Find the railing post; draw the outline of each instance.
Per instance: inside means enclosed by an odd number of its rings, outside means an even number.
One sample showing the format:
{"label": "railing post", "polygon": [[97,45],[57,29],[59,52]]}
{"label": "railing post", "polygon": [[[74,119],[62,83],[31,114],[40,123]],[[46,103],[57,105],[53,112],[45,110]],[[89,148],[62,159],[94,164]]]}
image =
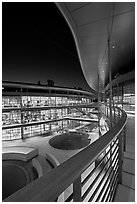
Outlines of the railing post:
{"label": "railing post", "polygon": [[122,158],[122,132],[121,132],[118,137],[119,137],[119,170],[118,183],[121,184],[122,184],[122,161],[123,163]]}
{"label": "railing post", "polygon": [[99,104],[100,100],[99,85],[99,71],[98,73],[98,130],[99,138],[101,136],[100,129],[100,118],[101,120],[100,113],[100,102]]}
{"label": "railing post", "polygon": [[108,40],[108,59],[109,73],[109,88],[110,86],[109,91],[110,89],[109,98],[109,110],[110,108],[109,113],[110,123],[110,127],[112,127],[112,75],[111,64],[111,60],[110,55],[111,57],[110,48],[110,37]]}
{"label": "railing post", "polygon": [[73,202],[82,202],[81,195],[81,176],[80,176],[74,181],[73,186]]}

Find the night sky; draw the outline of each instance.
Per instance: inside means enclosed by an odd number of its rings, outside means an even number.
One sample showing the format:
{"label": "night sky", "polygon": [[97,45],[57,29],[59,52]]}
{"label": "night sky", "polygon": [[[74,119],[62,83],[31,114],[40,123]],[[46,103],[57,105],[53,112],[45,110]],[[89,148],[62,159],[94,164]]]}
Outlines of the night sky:
{"label": "night sky", "polygon": [[51,2],[37,3],[38,2],[28,3],[23,2],[17,3],[7,3],[3,2],[2,5],[2,70],[2,80],[15,81],[34,83],[41,81],[42,84],[47,84],[48,79],[54,80],[55,86],[76,87],[80,87],[84,90],[91,90],[87,84],[81,69],[73,37],[69,28],[66,22],[61,13],[55,4]]}

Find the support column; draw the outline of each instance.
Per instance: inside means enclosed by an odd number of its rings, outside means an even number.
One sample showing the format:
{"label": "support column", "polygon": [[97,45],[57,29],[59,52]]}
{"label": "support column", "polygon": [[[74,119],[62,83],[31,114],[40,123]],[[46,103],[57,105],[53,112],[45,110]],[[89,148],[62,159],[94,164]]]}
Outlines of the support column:
{"label": "support column", "polygon": [[100,98],[99,89],[99,71],[98,74],[98,124],[99,134],[99,138],[101,136],[100,131],[100,106],[99,102]]}
{"label": "support column", "polygon": [[121,89],[122,89],[121,94],[122,106],[122,111],[123,109],[123,103],[124,95],[123,86],[122,84]]}
{"label": "support column", "polygon": [[109,85],[110,89],[109,103],[110,113],[110,125],[112,128],[112,76],[111,65],[110,50],[110,41],[108,38],[108,59],[109,73],[109,83],[110,87]]}
{"label": "support column", "polygon": [[21,89],[20,99],[21,113],[21,139],[24,139],[24,135],[23,126],[22,127],[23,123],[23,117],[22,106],[23,108],[22,103],[22,87]]}

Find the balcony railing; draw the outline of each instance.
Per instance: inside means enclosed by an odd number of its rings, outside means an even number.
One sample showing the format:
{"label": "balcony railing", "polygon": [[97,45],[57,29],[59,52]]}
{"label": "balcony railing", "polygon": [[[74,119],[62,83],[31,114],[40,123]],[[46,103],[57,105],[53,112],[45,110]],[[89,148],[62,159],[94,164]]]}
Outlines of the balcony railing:
{"label": "balcony railing", "polygon": [[[65,202],[72,201],[100,201],[104,202],[109,201],[113,201],[117,186],[117,184],[122,182],[122,168],[123,152],[125,144],[124,133],[124,128],[126,123],[127,117],[126,113],[118,108],[114,108],[112,112],[112,116],[113,122],[112,128],[105,134],[93,143],[75,155],[47,174],[41,177],[28,185],[3,201],[8,202],[44,202],[61,201]],[[109,111],[108,107],[102,106],[102,113],[107,114],[109,118]]]}

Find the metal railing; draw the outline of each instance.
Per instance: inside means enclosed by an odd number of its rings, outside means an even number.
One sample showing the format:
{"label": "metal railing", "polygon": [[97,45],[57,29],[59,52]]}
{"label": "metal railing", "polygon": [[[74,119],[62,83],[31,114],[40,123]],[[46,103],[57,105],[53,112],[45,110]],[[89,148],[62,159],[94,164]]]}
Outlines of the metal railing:
{"label": "metal railing", "polygon": [[[71,201],[75,202],[86,201],[100,201],[104,202],[109,201],[113,201],[117,186],[117,184],[122,182],[122,170],[123,152],[125,144],[124,133],[124,128],[126,123],[127,117],[126,113],[118,108],[114,108],[112,112],[113,118],[113,125],[111,129],[105,134],[90,145],[75,155],[47,174],[36,180],[3,201],[8,202],[31,202],[35,201],[44,202],[61,201],[66,202]],[[109,118],[109,111],[107,107],[102,105],[102,111],[104,114],[107,112]]]}

